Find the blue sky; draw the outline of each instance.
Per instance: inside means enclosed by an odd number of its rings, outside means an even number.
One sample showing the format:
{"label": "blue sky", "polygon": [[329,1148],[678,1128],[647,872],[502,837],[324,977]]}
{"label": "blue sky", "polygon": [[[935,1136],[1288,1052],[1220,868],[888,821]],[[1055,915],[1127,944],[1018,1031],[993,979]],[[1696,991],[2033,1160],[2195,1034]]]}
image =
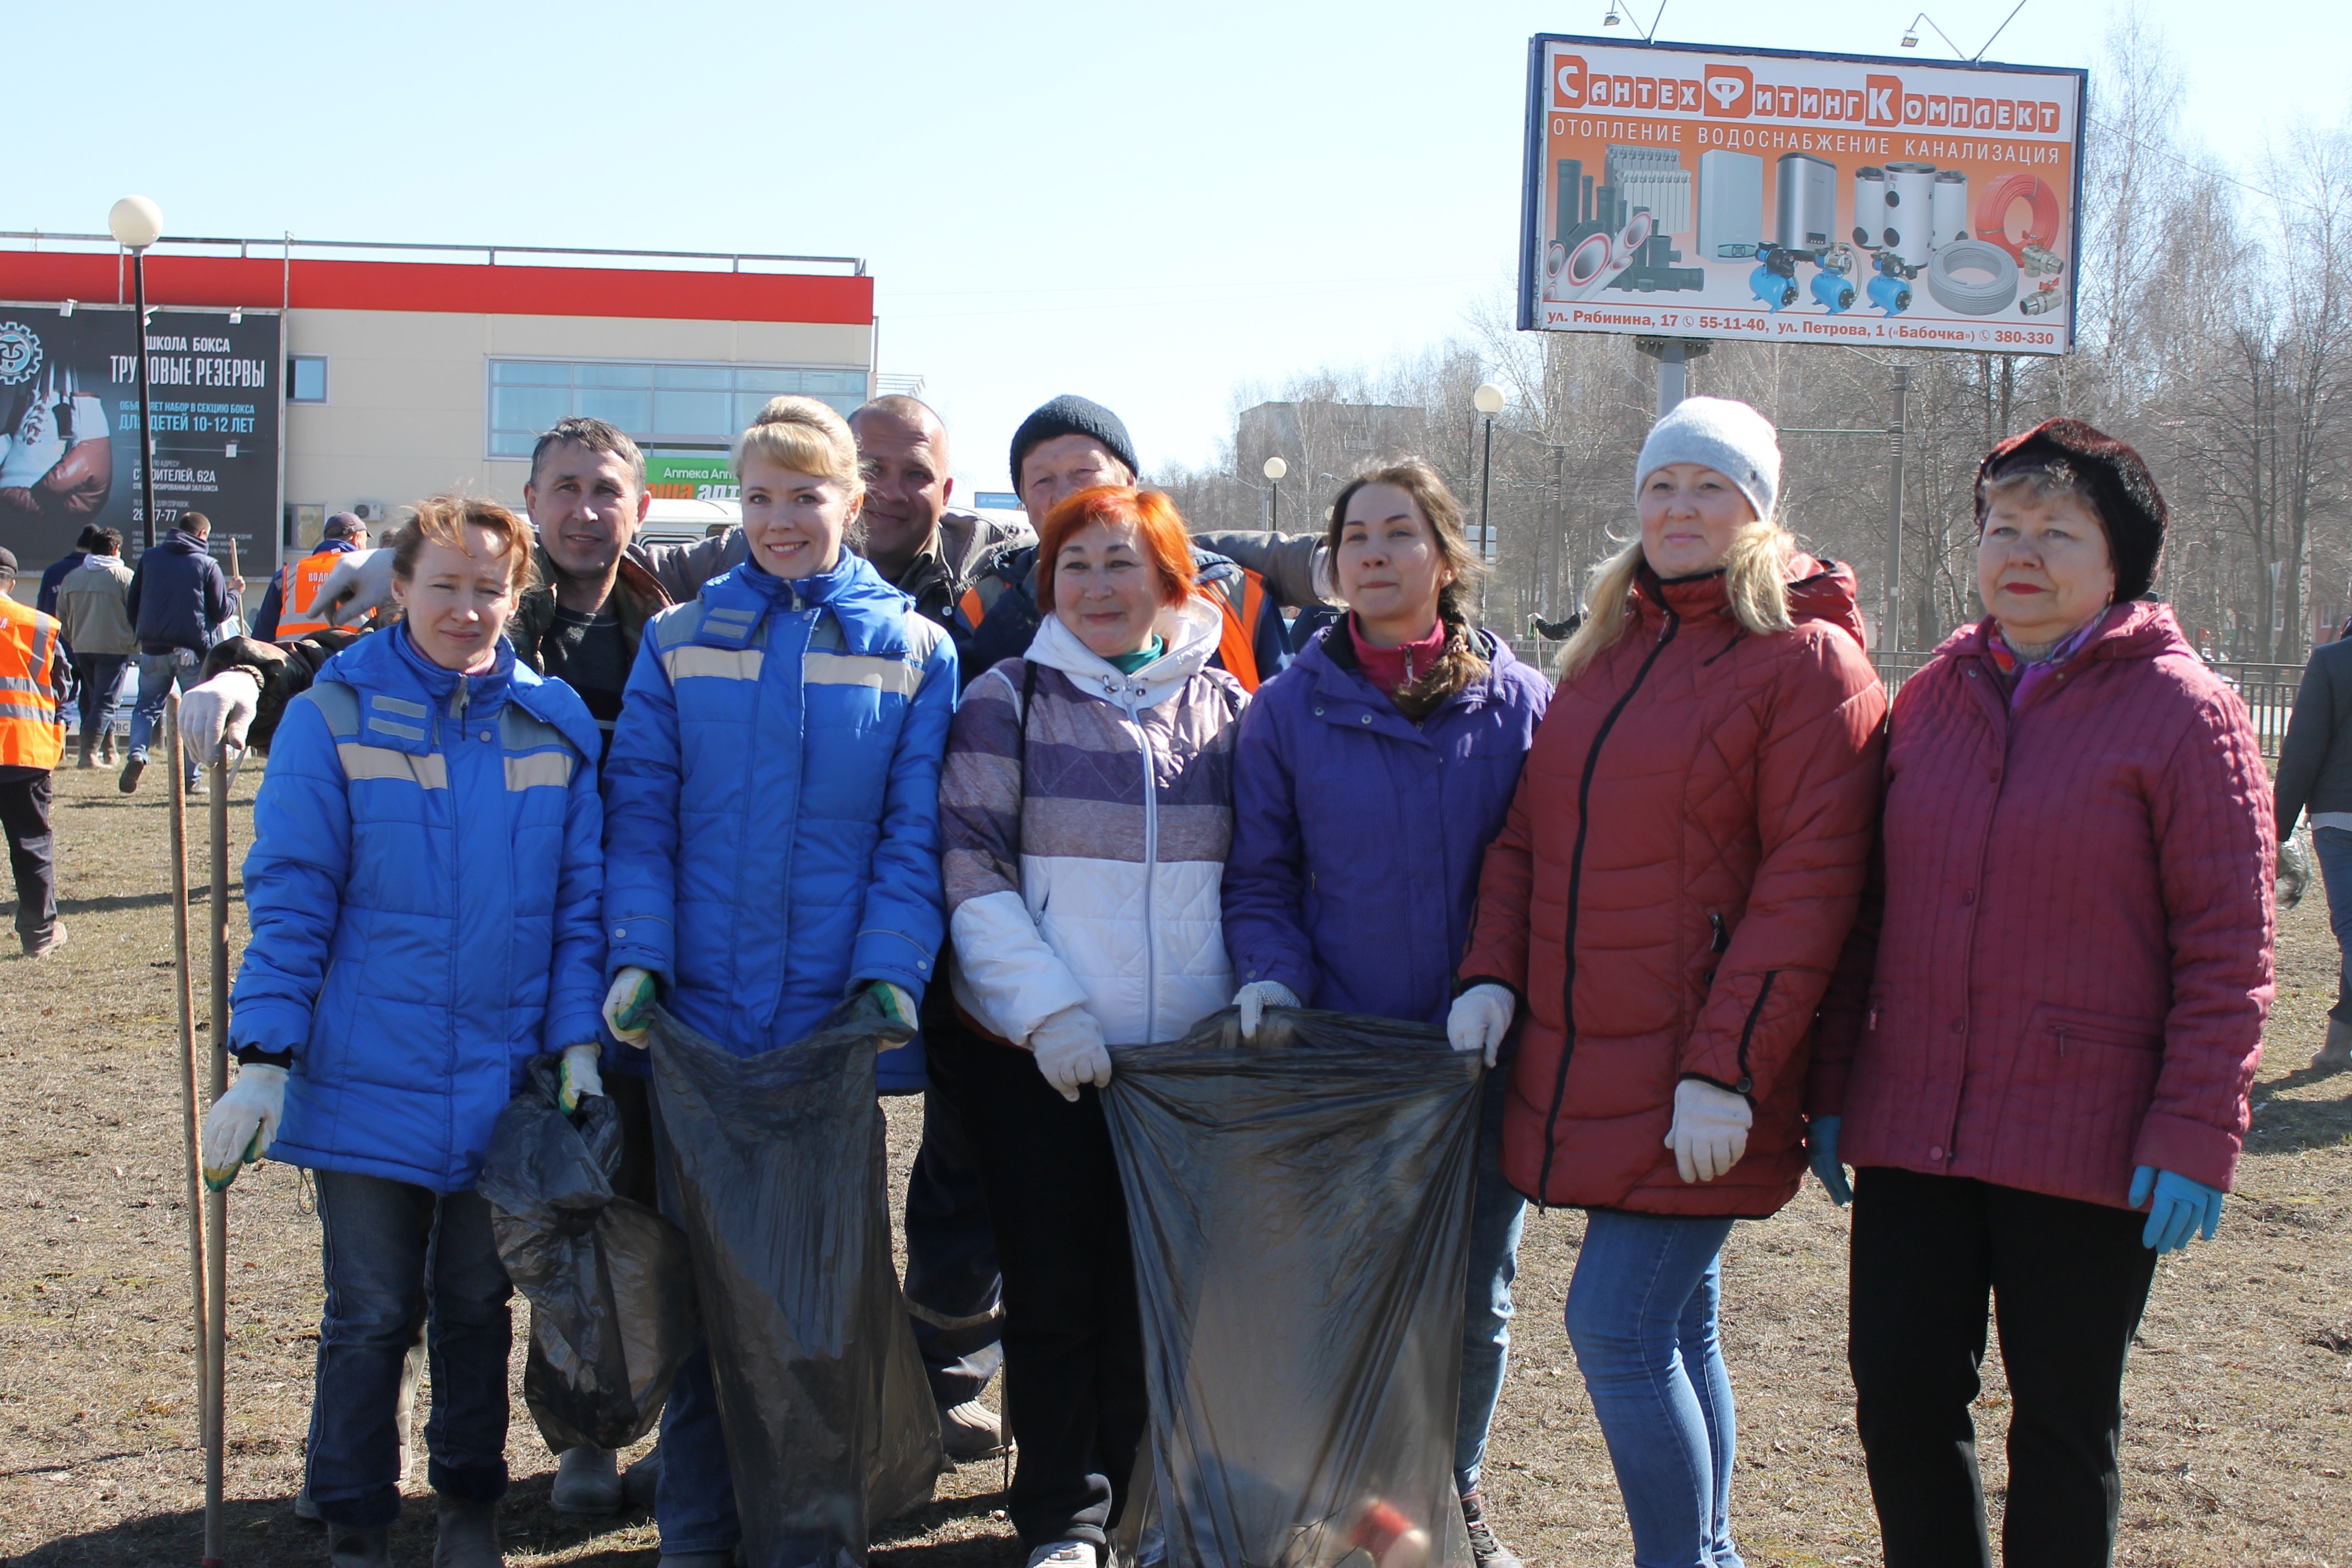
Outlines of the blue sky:
{"label": "blue sky", "polygon": [[[956,467],[984,486],[1002,483],[1005,441],[1026,409],[1063,390],[1096,395],[1126,416],[1146,463],[1205,460],[1230,425],[1234,384],[1378,358],[1463,331],[1465,312],[1505,289],[1517,232],[1526,38],[1537,31],[1598,33],[1607,0],[1560,3],[1120,5],[836,4],[612,5],[580,0],[563,8],[427,1],[394,6],[114,5],[96,30],[89,6],[16,5],[5,27],[23,93],[37,60],[83,74],[31,80],[0,202],[0,229],[100,230],[113,197],[136,189],[160,201],[172,233],[863,254],[877,279],[882,370],[922,374],[957,439]],[[2263,144],[2298,116],[2332,123],[2347,110],[2352,7],[2145,1],[2189,69],[2189,128],[2221,166],[2257,183]],[[1811,5],[1669,0],[1661,39],[1891,55],[1917,3]],[[1987,58],[2095,66],[2105,6],[2030,0]],[[1943,0],[1933,18],[1970,51],[2001,21],[2012,0]]]}

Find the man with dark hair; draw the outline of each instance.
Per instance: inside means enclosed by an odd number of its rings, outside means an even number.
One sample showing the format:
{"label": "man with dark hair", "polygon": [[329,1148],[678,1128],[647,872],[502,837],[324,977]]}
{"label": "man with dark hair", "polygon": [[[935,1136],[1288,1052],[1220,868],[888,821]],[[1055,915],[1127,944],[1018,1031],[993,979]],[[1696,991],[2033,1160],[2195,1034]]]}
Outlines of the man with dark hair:
{"label": "man with dark hair", "polygon": [[[226,580],[206,548],[211,523],[203,512],[183,512],[172,531],[142,556],[127,593],[127,606],[139,643],[139,690],[131,730],[128,758],[118,784],[122,794],[134,793],[148,759],[149,743],[160,722],[170,689],[175,682],[184,690],[194,684],[216,627],[236,616],[244,579]],[[181,759],[191,795],[203,792],[197,755],[192,750]]]}
{"label": "man with dark hair", "polygon": [[326,618],[308,613],[308,607],[341,555],[365,548],[366,524],[354,513],[342,510],[326,518],[317,549],[306,557],[288,563],[271,580],[260,605],[249,623],[248,635],[262,641],[289,641],[329,628]]}
{"label": "man with dark hair", "polygon": [[45,570],[40,580],[36,600],[36,608],[45,615],[56,616],[58,591],[65,577],[82,564],[91,548],[95,536],[101,531],[97,524],[86,524],[81,530],[73,549]]}
{"label": "man with dark hair", "polygon": [[112,528],[94,528],[88,532],[89,547],[81,566],[65,575],[56,595],[57,614],[69,646],[72,668],[79,689],[79,744],[78,767],[86,769],[116,761],[112,725],[122,673],[139,647],[127,605],[132,573],[121,560],[121,536]]}
{"label": "man with dark hair", "polygon": [[16,925],[24,955],[38,959],[63,943],[68,935],[57,912],[54,839],[49,821],[54,770],[62,756],[68,675],[58,621],[10,597],[18,572],[14,553],[0,548],[0,831],[5,831],[17,896]]}

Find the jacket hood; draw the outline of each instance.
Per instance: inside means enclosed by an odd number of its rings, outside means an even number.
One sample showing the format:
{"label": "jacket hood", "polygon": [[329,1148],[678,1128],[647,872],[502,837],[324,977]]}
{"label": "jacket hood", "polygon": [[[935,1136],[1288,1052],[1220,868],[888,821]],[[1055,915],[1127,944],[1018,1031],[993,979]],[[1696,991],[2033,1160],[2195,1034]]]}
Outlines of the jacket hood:
{"label": "jacket hood", "polygon": [[[2145,599],[2112,605],[2105,612],[2102,627],[2074,657],[2076,661],[2155,658],[2174,653],[2190,659],[2201,669],[2206,666],[2182,632],[2171,605]],[[1937,654],[1957,657],[1988,657],[1990,640],[1998,632],[1998,621],[1989,616],[1979,622],[1958,629],[1937,649]]]}
{"label": "jacket hood", "polygon": [[130,569],[118,555],[90,552],[76,566],[75,571],[93,571],[107,574],[128,574]]}
{"label": "jacket hood", "polygon": [[[1812,621],[1833,626],[1847,633],[1863,650],[1868,652],[1867,634],[1859,610],[1856,579],[1849,565],[1793,551],[1784,563],[1788,612],[1793,623]],[[1645,614],[1654,615],[1663,607],[1686,620],[1727,610],[1730,588],[1725,568],[1688,577],[1659,579],[1645,563],[1636,575],[1635,595]]]}
{"label": "jacket hood", "polygon": [[704,587],[701,597],[707,602],[721,602],[727,597],[724,584],[734,584],[775,609],[788,611],[821,606],[832,612],[852,653],[867,654],[904,647],[906,613],[914,600],[885,581],[870,563],[845,547],[835,566],[828,572],[800,579],[779,579],[749,559]]}
{"label": "jacket hood", "polygon": [[1162,612],[1156,627],[1168,645],[1161,657],[1129,676],[1092,651],[1054,614],[1045,614],[1025,656],[1032,661],[1064,672],[1086,693],[1137,709],[1157,706],[1201,672],[1218,650],[1223,630],[1221,612],[1197,594],[1175,608]]}
{"label": "jacket hood", "polygon": [[208,555],[205,541],[193,533],[181,530],[173,530],[165,534],[155,547],[160,550],[182,555]]}

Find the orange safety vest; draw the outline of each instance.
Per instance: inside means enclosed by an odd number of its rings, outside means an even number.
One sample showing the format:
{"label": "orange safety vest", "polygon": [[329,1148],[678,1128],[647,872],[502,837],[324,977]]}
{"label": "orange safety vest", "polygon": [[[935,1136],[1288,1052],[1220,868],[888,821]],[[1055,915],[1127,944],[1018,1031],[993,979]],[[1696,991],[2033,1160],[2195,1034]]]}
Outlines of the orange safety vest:
{"label": "orange safety vest", "polygon": [[65,728],[56,700],[57,668],[61,627],[57,620],[0,594],[0,766],[54,769],[63,756]]}
{"label": "orange safety vest", "polygon": [[1217,599],[1224,619],[1218,656],[1224,668],[1241,683],[1245,691],[1255,692],[1262,680],[1255,648],[1255,629],[1265,598],[1263,578],[1258,573],[1244,569],[1242,577],[1241,602],[1237,608],[1229,594],[1219,592]]}
{"label": "orange safety vest", "polygon": [[288,640],[331,629],[331,625],[323,616],[314,617],[304,613],[345,552],[322,552],[287,565],[280,572],[280,611],[274,640]]}

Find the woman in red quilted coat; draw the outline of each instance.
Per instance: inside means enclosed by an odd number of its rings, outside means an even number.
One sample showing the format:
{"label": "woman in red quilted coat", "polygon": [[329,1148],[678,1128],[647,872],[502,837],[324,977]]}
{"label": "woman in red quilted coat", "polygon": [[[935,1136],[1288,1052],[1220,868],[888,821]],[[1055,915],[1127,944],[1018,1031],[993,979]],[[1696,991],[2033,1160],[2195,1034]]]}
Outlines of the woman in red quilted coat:
{"label": "woman in red quilted coat", "polygon": [[1515,1186],[1541,1201],[1591,1211],[1566,1309],[1567,1327],[1610,1449],[1643,1566],[1737,1564],[1727,1516],[1734,1447],[1732,1398],[1716,1334],[1719,1251],[1736,1218],[1769,1216],[1794,1194],[1805,1167],[1800,1105],[1814,1012],[1855,916],[1876,821],[1885,694],[1864,655],[1850,570],[1807,556],[1771,519],[1780,461],[1771,425],[1746,404],[1695,397],[1656,423],[1636,466],[1641,538],[1596,574],[1590,618],[1563,652],[1562,679],[1531,748],[1505,829],[1487,852],[1450,1030],[1465,1049],[1526,1018],[1506,1110],[1504,1170]]}
{"label": "woman in red quilted coat", "polygon": [[1816,1171],[1842,1191],[1841,1156],[1854,1166],[1850,1345],[1862,1436],[1889,1565],[1990,1563],[1971,1415],[1991,1296],[2012,1396],[2004,1555],[2009,1563],[2105,1564],[2116,1539],[2121,1376],[2159,1253],[2212,1234],[2249,1121],[2249,1095],[2272,986],[2273,820],[2269,780],[2244,707],[2191,650],[2167,605],[2143,601],[2161,553],[2166,506],[2136,452],[2086,425],[2061,418],[1997,447],[1979,469],[1979,589],[1990,616],[1950,637],[1895,700],[1885,765],[1883,920],[1866,910],[1823,1015],[1809,1094]]}

